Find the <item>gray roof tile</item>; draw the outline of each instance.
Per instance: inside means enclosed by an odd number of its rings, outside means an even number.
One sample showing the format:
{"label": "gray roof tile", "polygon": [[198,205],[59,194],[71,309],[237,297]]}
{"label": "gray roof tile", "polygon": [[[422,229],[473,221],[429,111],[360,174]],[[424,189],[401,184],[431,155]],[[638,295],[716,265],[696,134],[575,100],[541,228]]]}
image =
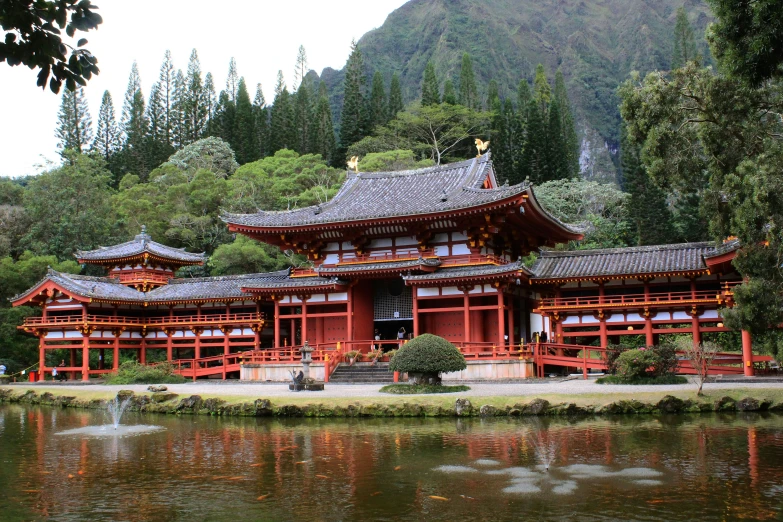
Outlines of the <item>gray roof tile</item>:
{"label": "gray roof tile", "polygon": [[141,255],[147,253],[163,258],[186,264],[196,264],[203,263],[206,258],[205,254],[190,253],[180,249],[174,248],[152,241],[150,236],[146,232],[145,227],[142,227],[142,233],[136,236],[133,240],[120,244],[89,251],[78,251],[75,255],[78,259],[87,262],[110,260]]}
{"label": "gray roof tile", "polygon": [[435,213],[469,208],[494,202],[523,193],[531,186],[527,183],[490,189],[481,188],[487,176],[492,175],[492,164],[488,153],[479,158],[417,170],[390,172],[350,173],[340,190],[330,202],[320,206],[313,206],[287,211],[260,211],[255,214],[225,214],[222,219],[230,224],[278,228]]}
{"label": "gray roof tile", "polygon": [[311,277],[307,278],[289,278],[289,270],[267,273],[184,279],[172,279],[168,284],[144,293],[123,285],[115,278],[85,276],[61,273],[50,269],[45,278],[26,292],[12,298],[11,302],[32,294],[39,286],[47,281],[51,281],[78,296],[97,299],[142,304],[196,300],[209,300],[253,298],[253,294],[242,291],[242,288],[276,289],[306,287],[310,288],[322,286],[326,288],[342,282],[334,278]]}
{"label": "gray roof tile", "polygon": [[323,275],[343,274],[355,272],[362,272],[384,270],[416,270],[422,267],[436,267],[440,265],[440,260],[433,258],[419,258],[413,260],[395,261],[368,263],[343,264],[332,266],[319,266],[315,268],[317,273]]}
{"label": "gray roof tile", "polygon": [[541,255],[532,268],[535,279],[559,279],[621,275],[649,274],[701,270],[705,269],[704,257],[712,254],[717,247],[711,242],[690,243],[623,248],[575,251],[542,251]]}
{"label": "gray roof tile", "polygon": [[460,277],[477,277],[503,275],[509,275],[520,271],[529,272],[520,262],[515,262],[502,265],[480,265],[453,267],[443,267],[432,273],[417,275],[404,276],[403,279],[414,282],[419,281],[434,281],[451,278]]}

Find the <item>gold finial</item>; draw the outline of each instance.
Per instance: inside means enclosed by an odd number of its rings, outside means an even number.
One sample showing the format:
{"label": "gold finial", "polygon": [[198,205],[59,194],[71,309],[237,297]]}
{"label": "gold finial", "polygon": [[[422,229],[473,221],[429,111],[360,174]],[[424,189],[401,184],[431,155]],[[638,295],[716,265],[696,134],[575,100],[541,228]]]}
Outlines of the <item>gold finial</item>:
{"label": "gold finial", "polygon": [[359,159],[358,156],[352,156],[348,162],[347,163],[348,168],[354,170],[354,172],[358,173],[358,163]]}
{"label": "gold finial", "polygon": [[489,140],[485,142],[478,138],[476,138],[475,141],[475,145],[478,151],[478,153],[477,157],[481,157],[482,153],[485,152],[488,148],[490,144]]}

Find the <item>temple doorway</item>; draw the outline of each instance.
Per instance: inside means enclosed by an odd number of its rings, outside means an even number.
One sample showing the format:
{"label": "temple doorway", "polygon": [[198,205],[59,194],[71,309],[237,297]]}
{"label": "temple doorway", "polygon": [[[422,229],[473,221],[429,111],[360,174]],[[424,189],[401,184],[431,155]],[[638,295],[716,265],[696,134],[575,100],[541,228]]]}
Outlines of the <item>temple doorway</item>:
{"label": "temple doorway", "polygon": [[[404,320],[383,320],[374,322],[374,329],[378,331],[382,341],[394,341],[398,339],[398,333],[400,328],[404,328],[405,332],[404,338],[408,339],[412,336],[413,330],[413,323],[412,319],[408,319]],[[393,345],[384,343],[382,346],[385,352],[395,347]]]}

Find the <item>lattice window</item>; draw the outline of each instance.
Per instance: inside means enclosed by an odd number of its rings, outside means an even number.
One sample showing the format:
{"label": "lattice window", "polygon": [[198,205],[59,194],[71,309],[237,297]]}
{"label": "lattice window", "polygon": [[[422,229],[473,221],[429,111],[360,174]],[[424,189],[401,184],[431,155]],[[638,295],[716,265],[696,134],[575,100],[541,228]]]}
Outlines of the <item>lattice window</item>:
{"label": "lattice window", "polygon": [[403,279],[395,279],[384,281],[378,281],[374,283],[374,320],[378,321],[397,320],[409,320],[413,318],[413,300],[411,287],[405,286]]}

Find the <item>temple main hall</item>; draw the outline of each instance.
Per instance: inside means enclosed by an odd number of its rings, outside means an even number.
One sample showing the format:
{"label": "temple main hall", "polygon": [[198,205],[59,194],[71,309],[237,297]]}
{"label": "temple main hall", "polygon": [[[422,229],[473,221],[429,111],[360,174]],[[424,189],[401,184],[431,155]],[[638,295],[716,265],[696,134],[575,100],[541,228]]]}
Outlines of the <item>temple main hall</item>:
{"label": "temple main hall", "polygon": [[[143,363],[170,361],[187,377],[287,380],[288,370],[299,363],[299,349],[305,342],[313,348],[315,376],[328,380],[348,351],[368,352],[389,349],[425,332],[441,336],[458,346],[468,361],[468,369],[458,379],[528,378],[557,368],[600,369],[601,357],[578,364],[579,355],[620,343],[626,335],[643,345],[657,344],[667,335],[688,334],[696,344],[715,332],[727,332],[718,311],[733,304],[733,286],[742,282],[730,263],[739,247],[737,240],[594,250],[563,250],[557,246],[583,239],[584,227],[558,221],[537,202],[533,184],[499,185],[489,153],[470,160],[411,171],[383,172],[349,172],[339,192],[328,203],[285,211],[222,215],[230,231],[307,257],[308,266],[268,273],[196,278],[176,276],[180,268],[205,264],[205,256],[156,243],[144,230],[127,243],[76,253],[78,262],[104,268],[103,278],[50,271],[38,284],[12,299],[14,306],[40,306],[41,315],[27,318],[21,329],[39,338],[41,372],[50,374],[55,367],[70,378],[88,380],[116,370],[122,361],[132,357]],[[752,374],[754,363],[750,335],[737,332],[743,351],[725,372]],[[536,253],[532,265],[521,261]]]}

